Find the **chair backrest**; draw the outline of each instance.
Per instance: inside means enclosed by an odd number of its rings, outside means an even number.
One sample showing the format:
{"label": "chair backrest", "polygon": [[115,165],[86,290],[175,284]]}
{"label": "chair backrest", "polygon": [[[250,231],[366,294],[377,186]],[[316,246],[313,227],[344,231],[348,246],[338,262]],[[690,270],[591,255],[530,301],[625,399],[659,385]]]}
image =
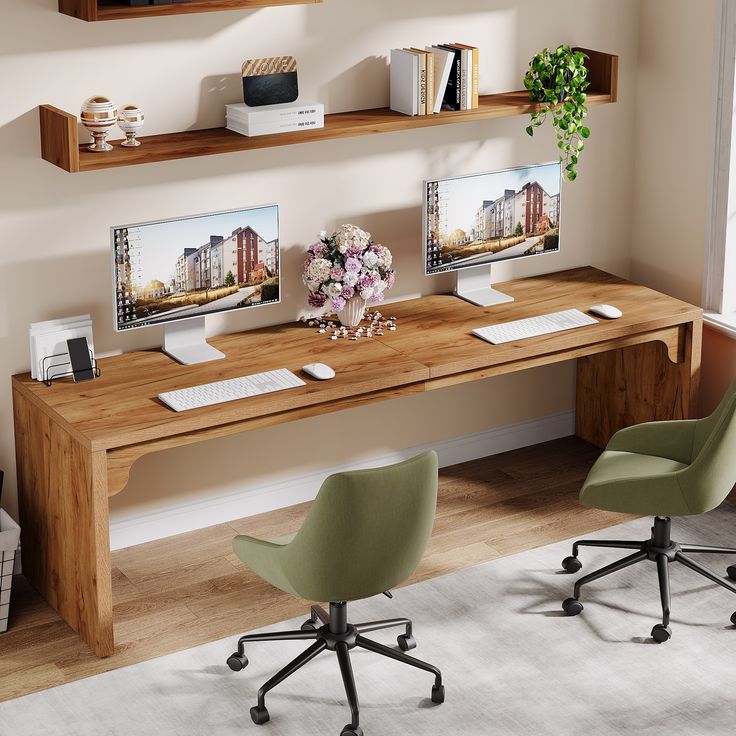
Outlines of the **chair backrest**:
{"label": "chair backrest", "polygon": [[734,380],[717,408],[710,416],[698,421],[695,428],[693,443],[693,460],[689,467],[678,474],[681,488],[688,504],[694,513],[700,513],[713,509],[721,503],[736,484],[736,380]]}
{"label": "chair backrest", "polygon": [[339,473],[326,478],[301,529],[284,552],[288,558],[289,580],[301,597],[316,601],[346,601],[369,597],[390,589],[409,577],[416,568],[424,552],[432,530],[436,509],[438,474],[437,454],[430,451],[403,462],[380,468]]}

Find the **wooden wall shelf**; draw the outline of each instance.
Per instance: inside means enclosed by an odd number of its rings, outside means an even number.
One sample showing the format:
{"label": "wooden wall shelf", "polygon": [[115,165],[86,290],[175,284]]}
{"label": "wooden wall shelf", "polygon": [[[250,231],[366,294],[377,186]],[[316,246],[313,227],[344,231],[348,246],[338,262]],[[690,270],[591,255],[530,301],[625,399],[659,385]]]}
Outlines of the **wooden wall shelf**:
{"label": "wooden wall shelf", "polygon": [[134,7],[112,0],[59,0],[58,4],[59,12],[89,22],[158,16],[165,16],[242,9],[250,9],[266,7],[322,3],[324,0],[192,0],[188,2],[179,2],[161,5],[150,5]]}
{"label": "wooden wall shelf", "polygon": [[[112,152],[94,153],[87,150],[87,144],[79,146],[77,117],[50,105],[40,105],[41,153],[45,160],[71,173],[224,153],[250,150],[356,136],[410,130],[419,128],[528,114],[538,107],[530,102],[526,90],[507,93],[481,96],[479,109],[416,117],[407,116],[382,108],[325,115],[324,129],[278,134],[251,138],[234,133],[224,128],[208,129],[140,137],[142,146],[135,148],[122,148],[117,141]],[[616,102],[617,97],[618,56],[582,49],[587,53],[591,85],[588,91],[588,105]]]}

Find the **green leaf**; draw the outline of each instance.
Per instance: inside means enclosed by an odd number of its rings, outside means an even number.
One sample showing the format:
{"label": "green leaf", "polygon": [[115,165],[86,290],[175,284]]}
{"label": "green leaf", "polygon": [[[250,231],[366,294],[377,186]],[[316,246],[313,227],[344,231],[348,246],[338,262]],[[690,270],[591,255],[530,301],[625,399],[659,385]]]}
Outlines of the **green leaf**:
{"label": "green leaf", "polygon": [[584,126],[580,128],[580,134],[582,138],[587,139],[590,137],[590,131],[588,127]]}
{"label": "green leaf", "polygon": [[529,136],[533,136],[534,132],[533,127],[534,126],[530,125],[526,128],[526,132]]}

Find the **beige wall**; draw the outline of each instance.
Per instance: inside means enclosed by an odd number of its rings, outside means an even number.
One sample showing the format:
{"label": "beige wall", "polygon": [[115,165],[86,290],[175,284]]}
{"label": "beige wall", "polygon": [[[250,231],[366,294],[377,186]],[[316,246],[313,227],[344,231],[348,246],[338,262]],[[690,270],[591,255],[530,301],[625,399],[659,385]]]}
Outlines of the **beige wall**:
{"label": "beige wall", "polygon": [[[37,104],[47,102],[75,112],[85,97],[98,92],[145,108],[148,134],[221,124],[223,104],[239,99],[239,67],[244,58],[291,53],[299,59],[303,95],[325,101],[329,111],[384,105],[388,97],[385,55],[391,47],[461,39],[482,47],[481,89],[488,92],[517,88],[529,57],[540,47],[564,41],[621,54],[619,103],[590,110],[591,137],[576,184],[564,187],[562,253],[500,266],[495,273],[501,279],[591,263],[623,275],[628,275],[630,224],[627,215],[633,204],[633,150],[639,10],[638,2],[589,1],[427,0],[326,0],[324,5],[93,24],[86,24],[54,13],[56,0],[4,0],[0,39],[0,79],[3,86],[0,113],[0,249],[0,466],[10,471],[6,504],[14,513],[13,444],[9,375],[28,369],[27,329],[29,322],[88,311],[93,314],[98,351],[129,350],[161,344],[160,327],[117,336],[112,330],[108,232],[109,225],[271,202],[281,203],[285,303],[277,307],[219,317],[207,322],[210,333],[237,331],[294,318],[305,301],[299,271],[304,248],[319,230],[354,221],[394,249],[399,276],[392,298],[450,289],[451,279],[422,277],[420,199],[422,178],[459,174],[550,160],[555,152],[551,131],[528,140],[519,118],[73,175],[64,173],[39,159]],[[114,500],[113,515],[129,514],[138,508],[220,492],[225,488],[257,483],[276,469],[300,472],[394,447],[407,447],[574,407],[572,366],[564,365],[265,430],[252,435],[147,458],[135,468],[128,489]]]}
{"label": "beige wall", "polygon": [[633,278],[652,287],[696,304],[701,304],[706,205],[709,194],[709,170],[712,141],[712,108],[715,16],[715,0],[641,0],[639,53],[636,80],[636,151],[634,185],[635,196],[632,222],[631,273]]}
{"label": "beige wall", "polygon": [[703,347],[699,414],[705,416],[713,411],[736,376],[736,342],[733,338],[718,331],[705,327],[703,338]]}

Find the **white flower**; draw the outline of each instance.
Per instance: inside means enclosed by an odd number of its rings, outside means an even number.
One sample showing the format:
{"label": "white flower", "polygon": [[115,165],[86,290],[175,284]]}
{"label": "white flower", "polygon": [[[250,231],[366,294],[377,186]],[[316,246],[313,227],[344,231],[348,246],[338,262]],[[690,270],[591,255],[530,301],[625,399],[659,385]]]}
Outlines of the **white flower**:
{"label": "white flower", "polygon": [[351,246],[358,246],[364,249],[370,244],[370,234],[353,225],[345,224],[338,228],[334,235],[335,241],[339,250],[344,253],[347,248]]}
{"label": "white flower", "polygon": [[383,280],[379,280],[373,287],[376,294],[382,293],[382,292],[386,290],[387,286],[386,282]]}
{"label": "white flower", "polygon": [[321,230],[319,234],[320,241],[321,240],[323,240],[327,238],[327,231],[325,230]]}
{"label": "white flower", "polygon": [[363,299],[367,300],[373,297],[374,295],[374,289],[369,287],[365,288],[360,291],[360,297]]}
{"label": "white flower", "polygon": [[345,272],[343,279],[343,284],[348,286],[353,287],[357,284],[358,278],[358,274],[353,272]]}
{"label": "white flower", "polygon": [[378,261],[378,256],[374,252],[370,251],[366,251],[363,255],[363,262],[368,268],[372,268],[377,265]]}
{"label": "white flower", "polygon": [[334,282],[327,285],[326,292],[330,298],[335,298],[341,295],[342,291],[342,284]]}
{"label": "white flower", "polygon": [[391,267],[392,263],[392,255],[390,250],[382,245],[380,255],[378,261],[378,267],[383,269],[387,269]]}
{"label": "white flower", "polygon": [[329,278],[332,265],[327,259],[317,258],[310,263],[307,270],[307,275],[310,281],[322,282]]}

